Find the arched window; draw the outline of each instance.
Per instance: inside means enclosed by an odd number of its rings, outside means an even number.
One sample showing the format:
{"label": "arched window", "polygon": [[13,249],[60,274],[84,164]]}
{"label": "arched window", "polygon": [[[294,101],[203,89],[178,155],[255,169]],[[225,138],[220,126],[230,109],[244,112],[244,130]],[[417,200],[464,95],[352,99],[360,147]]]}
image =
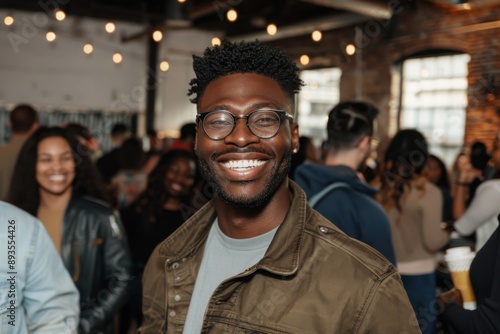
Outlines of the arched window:
{"label": "arched window", "polygon": [[423,133],[428,140],[431,152],[444,160],[449,168],[463,146],[465,123],[465,110],[467,105],[468,71],[467,66],[470,59],[469,55],[461,53],[440,50],[413,55],[395,64],[395,73],[393,83],[396,93],[397,100],[392,105],[392,130],[411,128],[415,128]]}

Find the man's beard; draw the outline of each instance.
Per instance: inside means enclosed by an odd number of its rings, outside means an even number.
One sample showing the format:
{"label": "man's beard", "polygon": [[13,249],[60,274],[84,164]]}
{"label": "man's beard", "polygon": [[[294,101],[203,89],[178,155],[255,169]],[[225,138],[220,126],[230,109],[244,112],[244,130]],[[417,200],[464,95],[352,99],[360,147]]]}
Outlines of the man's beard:
{"label": "man's beard", "polygon": [[[218,176],[210,167],[206,160],[200,158],[199,161],[200,172],[205,179],[213,188],[215,195],[225,203],[235,208],[244,208],[249,209],[262,207],[269,202],[269,201],[276,192],[288,175],[291,165],[292,150],[289,150],[278,164],[273,167],[266,179],[266,183],[261,192],[255,196],[254,194],[247,194],[247,196],[241,197],[236,197],[229,193],[223,188]],[[241,181],[240,184],[244,185],[255,181]]]}

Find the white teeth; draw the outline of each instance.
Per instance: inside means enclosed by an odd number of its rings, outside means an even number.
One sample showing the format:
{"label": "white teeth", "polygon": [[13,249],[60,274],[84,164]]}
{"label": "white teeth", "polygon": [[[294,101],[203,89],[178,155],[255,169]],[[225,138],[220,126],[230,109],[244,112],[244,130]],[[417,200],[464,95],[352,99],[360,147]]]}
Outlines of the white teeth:
{"label": "white teeth", "polygon": [[233,161],[228,161],[223,163],[224,167],[225,167],[229,169],[248,169],[257,167],[262,165],[267,162],[266,161],[256,160],[231,160]]}
{"label": "white teeth", "polygon": [[50,179],[48,180],[55,181],[62,181],[66,178],[65,177],[64,175],[52,175],[48,177]]}

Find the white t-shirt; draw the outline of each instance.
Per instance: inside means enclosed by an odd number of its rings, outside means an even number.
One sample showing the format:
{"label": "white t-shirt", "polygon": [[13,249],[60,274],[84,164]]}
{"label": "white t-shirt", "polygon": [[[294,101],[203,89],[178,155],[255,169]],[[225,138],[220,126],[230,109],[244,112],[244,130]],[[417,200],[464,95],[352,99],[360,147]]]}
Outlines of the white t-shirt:
{"label": "white t-shirt", "polygon": [[183,334],[199,334],[201,331],[206,308],[211,297],[216,288],[225,280],[243,272],[260,261],[263,257],[273,239],[278,227],[262,235],[256,237],[245,239],[235,239],[225,236],[219,227],[217,219],[215,219],[208,236],[201,265],[198,273],[185,324]]}
{"label": "white t-shirt", "polygon": [[498,222],[497,217],[500,213],[500,180],[496,179],[486,181],[479,185],[476,191],[472,201],[463,215],[455,222],[454,227],[457,232],[461,235],[467,236],[476,231],[476,252],[483,247],[486,242],[494,232],[498,226]]}

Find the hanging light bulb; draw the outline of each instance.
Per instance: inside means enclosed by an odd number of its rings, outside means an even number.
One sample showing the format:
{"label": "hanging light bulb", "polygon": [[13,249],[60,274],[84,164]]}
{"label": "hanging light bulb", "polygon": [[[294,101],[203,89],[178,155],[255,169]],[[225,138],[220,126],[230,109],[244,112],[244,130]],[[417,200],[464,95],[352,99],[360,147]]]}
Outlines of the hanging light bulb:
{"label": "hanging light bulb", "polygon": [[55,16],[56,20],[61,21],[63,21],[66,17],[66,15],[64,11],[60,9],[57,9],[55,12]]}
{"label": "hanging light bulb", "polygon": [[54,31],[48,31],[46,34],[46,40],[49,42],[54,42],[56,40],[57,36]]}
{"label": "hanging light bulb", "polygon": [[220,45],[221,44],[221,40],[217,37],[213,37],[211,41],[212,46]]}
{"label": "hanging light bulb", "polygon": [[121,54],[122,53],[117,52],[115,54],[114,52],[112,59],[114,63],[118,64],[122,62],[123,58]]}
{"label": "hanging light bulb", "polygon": [[187,1],[185,0],[176,0],[180,3],[184,3]]}
{"label": "hanging light bulb", "polygon": [[312,36],[313,41],[318,42],[322,39],[322,35],[321,31],[317,30],[313,31],[311,36]]}
{"label": "hanging light bulb", "polygon": [[309,56],[305,55],[302,55],[300,58],[300,63],[303,65],[308,65],[310,61],[310,60]]}
{"label": "hanging light bulb", "polygon": [[110,22],[107,22],[105,26],[105,30],[109,33],[113,33],[115,31],[116,27],[114,23]]}
{"label": "hanging light bulb", "polygon": [[89,43],[86,43],[83,48],[84,53],[88,55],[92,53],[93,51],[93,45]]}
{"label": "hanging light bulb", "polygon": [[4,18],[4,24],[7,26],[11,26],[14,22],[14,18],[12,16],[8,15]]}
{"label": "hanging light bulb", "polygon": [[161,61],[160,65],[160,69],[163,73],[164,72],[168,71],[170,66],[168,62],[169,61],[164,60],[162,61]]}
{"label": "hanging light bulb", "polygon": [[354,55],[356,51],[356,47],[352,44],[348,44],[345,49],[347,55]]}
{"label": "hanging light bulb", "polygon": [[226,13],[226,15],[227,19],[231,22],[233,22],[237,20],[238,15],[236,11],[237,10],[231,9]]}
{"label": "hanging light bulb", "polygon": [[156,42],[160,42],[162,40],[163,36],[162,32],[159,30],[155,30],[152,35],[153,40]]}
{"label": "hanging light bulb", "polygon": [[266,29],[268,34],[272,36],[276,34],[277,32],[277,26],[274,24],[269,24]]}

